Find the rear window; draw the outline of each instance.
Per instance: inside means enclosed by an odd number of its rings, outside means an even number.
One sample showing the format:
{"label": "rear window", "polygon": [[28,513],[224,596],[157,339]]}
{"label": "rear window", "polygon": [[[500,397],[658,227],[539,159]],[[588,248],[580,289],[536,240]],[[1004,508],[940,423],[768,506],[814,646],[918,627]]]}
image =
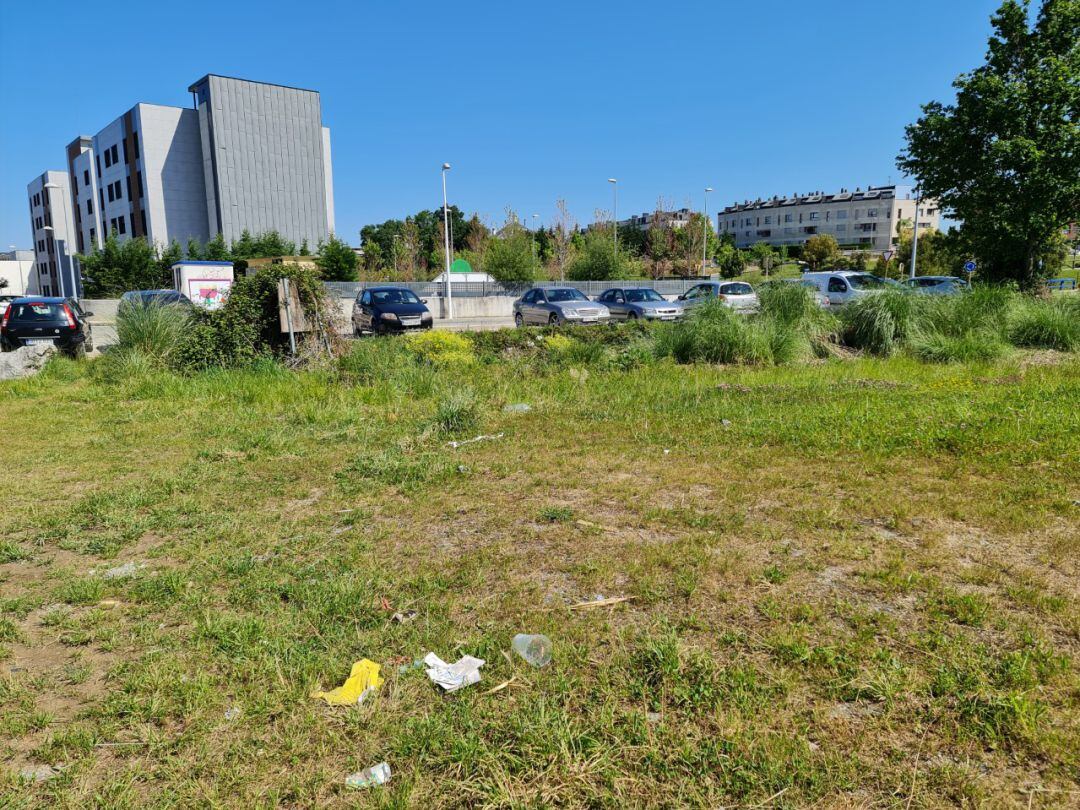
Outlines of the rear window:
{"label": "rear window", "polygon": [[13,305],[11,318],[16,321],[27,322],[51,322],[66,319],[61,304],[44,302],[28,302]]}
{"label": "rear window", "polygon": [[723,285],[720,289],[720,293],[724,295],[748,295],[753,293],[753,289],[749,284],[743,283],[732,283]]}

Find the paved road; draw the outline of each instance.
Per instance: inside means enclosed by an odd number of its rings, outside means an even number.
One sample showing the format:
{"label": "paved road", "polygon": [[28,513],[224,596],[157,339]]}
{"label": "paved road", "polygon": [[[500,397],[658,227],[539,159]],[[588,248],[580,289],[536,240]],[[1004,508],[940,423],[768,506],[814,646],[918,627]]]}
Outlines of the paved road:
{"label": "paved road", "polygon": [[[435,328],[453,331],[478,331],[514,327],[513,318],[505,317],[484,317],[480,318],[441,320],[435,320]],[[91,319],[91,324],[95,349],[99,350],[115,344],[117,339],[114,322],[97,322]]]}

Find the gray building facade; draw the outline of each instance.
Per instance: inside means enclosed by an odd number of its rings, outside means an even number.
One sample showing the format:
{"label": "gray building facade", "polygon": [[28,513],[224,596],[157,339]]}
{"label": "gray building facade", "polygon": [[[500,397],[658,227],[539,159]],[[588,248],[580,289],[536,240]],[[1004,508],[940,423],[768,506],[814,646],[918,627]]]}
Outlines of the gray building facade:
{"label": "gray building facade", "polygon": [[197,110],[201,143],[206,212],[210,232],[223,234],[227,242],[237,239],[245,229],[253,234],[275,230],[299,244],[305,239],[312,248],[333,230],[331,162],[329,151],[329,131],[323,127],[319,92],[225,77],[211,74],[190,85]]}
{"label": "gray building facade", "polygon": [[81,290],[76,260],[75,228],[68,172],[49,170],[36,177],[28,184],[27,189],[34,248],[34,262],[32,270],[23,281],[24,289],[46,295],[80,296]]}

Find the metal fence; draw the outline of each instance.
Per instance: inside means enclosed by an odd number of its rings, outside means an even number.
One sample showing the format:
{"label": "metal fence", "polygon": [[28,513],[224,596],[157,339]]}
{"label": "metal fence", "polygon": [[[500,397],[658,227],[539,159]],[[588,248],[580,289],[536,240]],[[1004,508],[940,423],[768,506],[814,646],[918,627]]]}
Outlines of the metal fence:
{"label": "metal fence", "polygon": [[[498,282],[452,282],[452,293],[454,297],[470,298],[494,296],[519,297],[533,287],[573,287],[592,298],[613,287],[634,288],[650,288],[665,296],[681,295],[703,279],[673,279],[645,280],[630,280],[546,282],[538,283],[506,284]],[[344,299],[354,299],[364,288],[385,287],[408,288],[421,298],[438,298],[444,296],[445,284],[437,282],[325,282],[325,286],[332,296]]]}

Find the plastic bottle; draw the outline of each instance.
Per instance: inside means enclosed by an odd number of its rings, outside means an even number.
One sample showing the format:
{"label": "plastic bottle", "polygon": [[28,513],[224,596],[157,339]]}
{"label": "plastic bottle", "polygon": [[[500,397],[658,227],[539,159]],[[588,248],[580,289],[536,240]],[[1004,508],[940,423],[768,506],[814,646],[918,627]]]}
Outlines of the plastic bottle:
{"label": "plastic bottle", "polygon": [[546,636],[541,634],[516,634],[512,641],[512,647],[514,651],[530,664],[535,667],[542,667],[551,662],[552,641]]}
{"label": "plastic bottle", "polygon": [[353,788],[363,788],[380,785],[388,782],[391,776],[390,766],[385,762],[366,768],[359,772],[347,776],[345,782],[348,787]]}

